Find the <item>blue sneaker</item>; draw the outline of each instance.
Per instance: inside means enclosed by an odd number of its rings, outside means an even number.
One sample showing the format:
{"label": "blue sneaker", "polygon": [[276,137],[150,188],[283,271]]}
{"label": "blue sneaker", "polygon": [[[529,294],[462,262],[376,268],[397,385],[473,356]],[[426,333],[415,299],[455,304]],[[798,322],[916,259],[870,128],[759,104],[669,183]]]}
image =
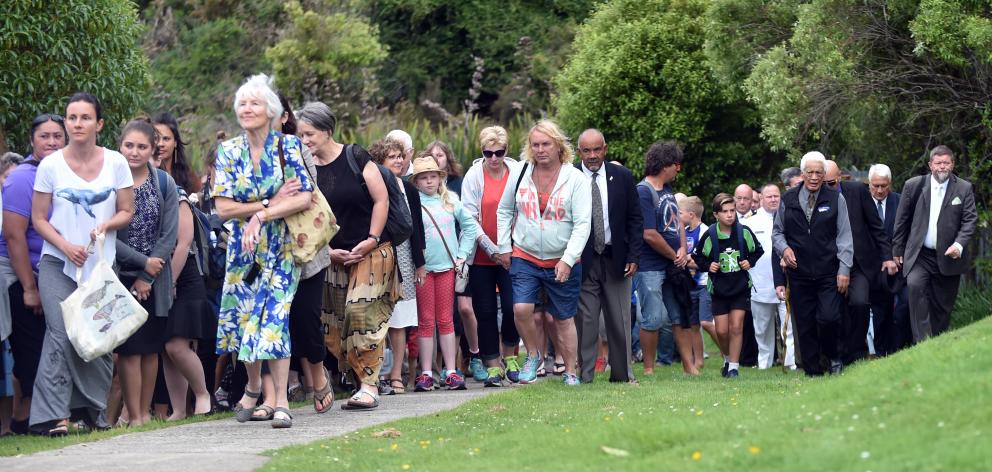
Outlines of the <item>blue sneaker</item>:
{"label": "blue sneaker", "polygon": [[487,370],[484,365],[480,357],[473,355],[470,360],[469,365],[469,370],[472,374],[474,380],[481,382],[485,381],[489,376]]}
{"label": "blue sneaker", "polygon": [[576,386],[580,385],[580,381],[578,377],[574,374],[570,374],[564,373],[562,377],[564,385],[569,386]]}
{"label": "blue sneaker", "polygon": [[498,367],[491,367],[487,369],[487,373],[488,377],[485,382],[485,387],[502,387],[503,368]]}
{"label": "blue sneaker", "polygon": [[520,380],[520,367],[516,356],[505,357],[506,368],[505,375],[507,380],[512,383],[518,383]]}
{"label": "blue sneaker", "polygon": [[540,354],[532,358],[529,354],[526,358],[523,366],[520,372],[519,381],[523,384],[527,384],[534,383],[537,377],[537,371],[542,361]]}

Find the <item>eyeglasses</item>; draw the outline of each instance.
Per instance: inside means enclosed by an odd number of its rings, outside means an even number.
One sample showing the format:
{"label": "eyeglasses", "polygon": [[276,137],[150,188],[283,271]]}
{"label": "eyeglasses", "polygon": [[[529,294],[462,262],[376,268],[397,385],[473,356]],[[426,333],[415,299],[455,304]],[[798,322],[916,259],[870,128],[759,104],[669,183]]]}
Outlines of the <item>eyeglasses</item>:
{"label": "eyeglasses", "polygon": [[506,149],[499,149],[494,151],[486,150],[482,151],[484,158],[490,158],[494,156],[500,158],[504,157],[506,153]]}
{"label": "eyeglasses", "polygon": [[838,183],[838,181],[836,180],[830,180],[828,181],[824,181],[824,182],[827,186],[832,187],[836,186]]}
{"label": "eyeglasses", "polygon": [[55,122],[60,124],[64,122],[64,118],[60,115],[56,114],[43,113],[36,116],[32,121],[32,127],[36,127],[46,122],[51,121]]}

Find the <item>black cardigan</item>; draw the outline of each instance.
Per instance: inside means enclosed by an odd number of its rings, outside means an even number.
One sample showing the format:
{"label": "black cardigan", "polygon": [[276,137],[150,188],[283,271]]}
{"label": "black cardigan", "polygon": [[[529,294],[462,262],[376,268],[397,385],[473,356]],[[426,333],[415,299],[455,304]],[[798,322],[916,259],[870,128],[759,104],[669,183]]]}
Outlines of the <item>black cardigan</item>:
{"label": "black cardigan", "polygon": [[425,233],[421,208],[421,201],[419,195],[419,191],[413,183],[404,180],[403,184],[409,206],[411,210],[412,222],[412,234],[410,239],[412,256],[415,268],[423,267],[426,263],[424,254],[426,247]]}

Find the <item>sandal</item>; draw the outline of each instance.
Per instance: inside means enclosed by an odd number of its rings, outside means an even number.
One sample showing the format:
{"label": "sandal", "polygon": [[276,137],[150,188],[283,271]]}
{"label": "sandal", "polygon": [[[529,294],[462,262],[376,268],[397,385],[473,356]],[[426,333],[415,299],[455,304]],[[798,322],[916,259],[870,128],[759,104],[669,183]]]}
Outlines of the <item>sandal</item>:
{"label": "sandal", "polygon": [[554,363],[553,374],[556,375],[563,375],[566,371],[565,364],[563,363],[556,362]]}
{"label": "sandal", "polygon": [[405,386],[404,382],[400,379],[389,379],[389,385],[392,389],[395,394],[406,394]]}
{"label": "sandal", "polygon": [[[292,416],[289,409],[282,407],[278,407],[274,409],[272,420],[271,427],[275,429],[284,429],[292,427]],[[287,416],[284,418],[278,418],[273,415],[280,413]]]}
{"label": "sandal", "polygon": [[[362,389],[359,389],[348,401],[347,403],[342,405],[342,410],[365,410],[377,408],[379,405],[379,395]],[[360,400],[364,397],[371,398],[372,402],[364,402]]]}
{"label": "sandal", "polygon": [[59,424],[50,429],[43,433],[44,436],[51,437],[64,437],[68,435],[69,431],[68,422],[63,424]]}
{"label": "sandal", "polygon": [[[273,419],[274,415],[275,409],[263,404],[253,409],[251,414],[250,421],[269,421]],[[262,417],[255,414],[259,412],[263,412],[264,414]]]}
{"label": "sandal", "polygon": [[[322,389],[318,390],[313,393],[314,408],[317,413],[320,414],[324,413],[330,410],[333,405],[333,394],[330,381],[330,376],[325,369],[324,373],[325,379],[325,385]],[[329,396],[331,401],[325,407],[321,407]],[[279,411],[278,407],[275,411]]]}
{"label": "sandal", "polygon": [[[240,402],[238,402],[235,407],[236,417],[235,416],[237,422],[242,423],[246,422],[252,419],[255,410],[252,408],[246,408],[242,406]],[[248,398],[257,400],[261,396],[261,392],[252,392],[246,389],[243,394]]]}

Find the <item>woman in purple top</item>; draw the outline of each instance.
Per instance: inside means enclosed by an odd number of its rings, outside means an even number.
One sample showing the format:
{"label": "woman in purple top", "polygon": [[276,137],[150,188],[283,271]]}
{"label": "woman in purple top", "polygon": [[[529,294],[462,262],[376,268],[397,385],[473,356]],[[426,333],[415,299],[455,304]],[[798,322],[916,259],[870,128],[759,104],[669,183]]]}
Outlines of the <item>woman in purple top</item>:
{"label": "woman in purple top", "polygon": [[3,203],[2,234],[0,238],[0,272],[8,285],[12,323],[11,350],[14,357],[14,397],[12,431],[26,435],[34,381],[40,359],[42,344],[46,326],[38,290],[36,271],[44,241],[31,224],[31,212],[33,189],[38,165],[42,159],[64,147],[67,143],[63,117],[52,114],[40,114],[31,123],[31,140],[32,152],[25,161],[12,171],[3,184]]}

